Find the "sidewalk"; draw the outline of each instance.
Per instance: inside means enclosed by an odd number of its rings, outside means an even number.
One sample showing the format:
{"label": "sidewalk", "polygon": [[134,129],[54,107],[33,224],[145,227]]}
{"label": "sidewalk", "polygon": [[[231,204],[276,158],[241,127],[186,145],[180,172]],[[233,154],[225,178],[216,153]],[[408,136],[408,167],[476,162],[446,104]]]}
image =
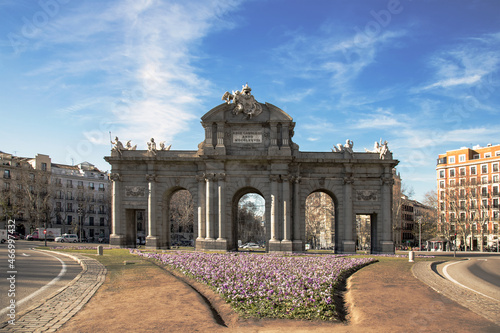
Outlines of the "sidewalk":
{"label": "sidewalk", "polygon": [[12,325],[5,323],[0,327],[0,332],[54,332],[58,329],[74,316],[90,299],[105,280],[106,272],[106,268],[96,260],[76,254],[70,255],[58,252],[60,254],[65,255],[80,263],[82,267],[82,272],[66,286],[62,288],[43,302],[37,306],[33,307],[26,312]]}
{"label": "sidewalk", "polygon": [[[429,262],[417,259],[414,264],[404,260],[393,260],[376,263],[363,268],[348,279],[345,297],[348,313],[348,323],[339,323],[281,320],[240,320],[217,295],[208,288],[195,283],[196,289],[185,283],[186,279],[181,279],[151,264],[144,263],[144,268],[129,271],[117,277],[108,278],[94,298],[88,299],[104,281],[105,269],[96,260],[79,256],[86,268],[79,279],[56,295],[20,319],[15,330],[5,328],[0,332],[53,332],[60,328],[59,332],[120,332],[124,331],[143,332],[151,331],[186,332],[380,332],[422,332],[441,331],[464,332],[498,332],[500,327],[430,288],[412,275],[412,270],[422,273],[426,281],[434,278]],[[214,314],[215,309],[222,318],[223,324]]]}

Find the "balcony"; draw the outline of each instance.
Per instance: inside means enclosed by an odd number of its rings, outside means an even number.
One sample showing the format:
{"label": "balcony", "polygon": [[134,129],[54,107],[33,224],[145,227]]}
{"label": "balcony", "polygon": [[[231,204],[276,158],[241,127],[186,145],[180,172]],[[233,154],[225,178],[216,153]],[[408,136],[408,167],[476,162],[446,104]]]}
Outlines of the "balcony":
{"label": "balcony", "polygon": [[68,208],[67,207],[66,212],[74,212],[74,209],[70,208]]}

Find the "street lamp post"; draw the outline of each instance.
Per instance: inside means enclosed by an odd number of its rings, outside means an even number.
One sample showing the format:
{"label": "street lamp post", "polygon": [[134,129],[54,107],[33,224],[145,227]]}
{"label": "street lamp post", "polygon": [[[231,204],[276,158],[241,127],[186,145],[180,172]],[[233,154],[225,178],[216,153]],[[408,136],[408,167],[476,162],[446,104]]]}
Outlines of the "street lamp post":
{"label": "street lamp post", "polygon": [[83,211],[82,213],[82,208],[80,208],[78,209],[79,223],[79,238],[81,242],[82,240],[82,217]]}
{"label": "street lamp post", "polygon": [[422,248],[421,239],[421,223],[422,217],[420,216],[418,217],[419,229],[419,252]]}

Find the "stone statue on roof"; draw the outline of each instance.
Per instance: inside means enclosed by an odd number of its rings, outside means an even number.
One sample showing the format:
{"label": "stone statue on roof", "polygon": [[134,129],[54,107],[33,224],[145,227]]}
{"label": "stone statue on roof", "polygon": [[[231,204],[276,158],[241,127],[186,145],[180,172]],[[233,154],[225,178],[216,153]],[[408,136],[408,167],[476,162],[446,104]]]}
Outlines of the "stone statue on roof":
{"label": "stone statue on roof", "polygon": [[222,98],[227,104],[231,104],[232,101],[234,105],[233,114],[237,115],[243,113],[250,119],[259,115],[262,113],[262,106],[256,101],[254,97],[251,93],[251,89],[247,84],[242,87],[242,91],[233,91],[233,93],[225,92]]}

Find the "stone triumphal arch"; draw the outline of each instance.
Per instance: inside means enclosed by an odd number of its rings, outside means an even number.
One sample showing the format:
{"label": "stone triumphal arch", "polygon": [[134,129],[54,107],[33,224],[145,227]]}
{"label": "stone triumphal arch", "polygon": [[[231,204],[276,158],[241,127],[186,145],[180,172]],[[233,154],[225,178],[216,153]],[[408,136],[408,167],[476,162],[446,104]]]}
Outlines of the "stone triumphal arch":
{"label": "stone triumphal arch", "polygon": [[371,250],[375,253],[393,253],[392,226],[392,170],[398,163],[387,148],[387,142],[376,143],[373,151],[354,152],[352,140],[338,145],[330,152],[302,152],[292,140],[295,124],[289,115],[272,104],[257,102],[246,84],[241,92],[227,93],[223,96],[225,102],[206,113],[200,121],[205,131],[205,140],[193,151],[171,150],[162,143],[157,146],[153,138],[147,145],[147,150],[138,150],[128,142],[124,147],[116,137],[110,156],[104,158],[112,165],[111,176],[113,183],[111,244],[126,247],[136,247],[138,215],[144,225],[145,247],[161,249],[170,247],[169,203],[172,196],[178,190],[189,190],[195,204],[194,225],[195,249],[200,250],[237,250],[237,237],[236,206],[241,197],[248,193],[259,193],[265,201],[266,250],[271,251],[303,251],[305,244],[305,199],[312,193],[320,191],[328,194],[335,201],[335,250],[339,253],[355,253],[356,235],[356,214],[366,214],[371,216]]}

